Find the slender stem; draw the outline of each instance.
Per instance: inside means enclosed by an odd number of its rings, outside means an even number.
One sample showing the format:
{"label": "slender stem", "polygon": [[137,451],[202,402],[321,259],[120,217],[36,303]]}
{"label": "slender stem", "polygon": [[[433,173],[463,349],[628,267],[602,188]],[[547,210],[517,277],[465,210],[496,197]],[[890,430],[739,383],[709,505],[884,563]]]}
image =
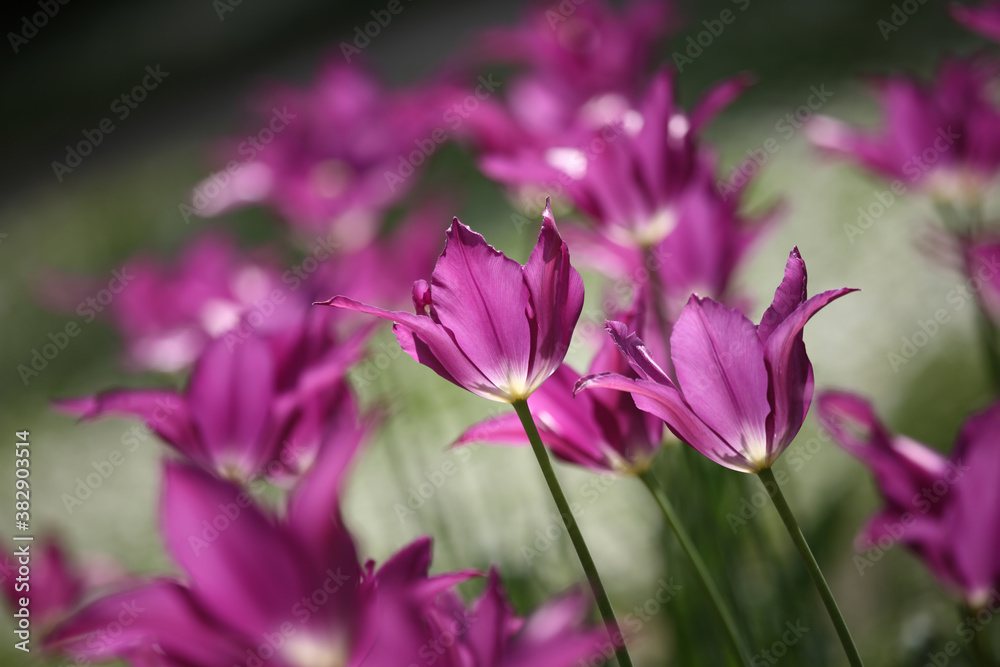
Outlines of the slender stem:
{"label": "slender stem", "polygon": [[[975,633],[971,643],[970,651],[972,660],[976,667],[989,667],[994,664],[991,659],[993,654],[987,643],[988,637],[985,636],[984,628],[981,628]],[[970,606],[964,605],[959,605],[960,616],[966,614],[973,616],[977,615],[978,610]]]}
{"label": "slender stem", "polygon": [[733,651],[743,665],[751,665],[745,645],[731,613],[698,551],[680,520],[676,511],[659,482],[650,470],[639,473],[639,477],[659,505],[668,526],[674,534],[693,566],[700,584],[704,590],[725,629]]}
{"label": "slender stem", "polygon": [[863,667],[863,663],[849,629],[820,568],[770,468],[765,468],[757,473],[780,516],[800,555],[821,597],[846,653],[852,667]]}
{"label": "slender stem", "polygon": [[977,296],[977,303],[979,307],[977,315],[977,323],[989,370],[990,378],[996,391],[1000,391],[1000,351],[997,346],[998,339],[996,330],[981,299]]}
{"label": "slender stem", "polygon": [[600,612],[613,643],[616,647],[616,656],[620,667],[633,667],[633,663],[626,647],[624,637],[616,618],[611,604],[591,555],[557,477],[542,441],[526,401],[522,400],[512,403],[525,430],[550,492],[560,514],[589,582]]}

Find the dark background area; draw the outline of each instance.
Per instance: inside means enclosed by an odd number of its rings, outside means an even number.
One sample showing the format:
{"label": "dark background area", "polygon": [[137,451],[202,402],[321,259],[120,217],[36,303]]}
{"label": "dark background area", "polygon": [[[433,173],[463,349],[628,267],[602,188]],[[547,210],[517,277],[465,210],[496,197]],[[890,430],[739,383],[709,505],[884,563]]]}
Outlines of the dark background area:
{"label": "dark background area", "polygon": [[[6,2],[0,12],[3,30],[3,122],[0,192],[9,197],[37,184],[48,185],[52,176],[51,161],[65,152],[64,146],[107,115],[110,102],[141,80],[145,66],[159,64],[170,73],[169,81],[108,138],[93,161],[112,160],[149,142],[168,142],[179,135],[211,137],[231,124],[233,114],[261,78],[305,79],[317,61],[368,19],[370,10],[384,8],[385,2],[342,2],[245,0],[234,6],[227,0],[187,0],[144,2],[70,0],[15,54],[7,33],[24,31],[22,19],[41,11],[38,1]],[[919,8],[901,29],[884,39],[876,22],[890,17],[894,3],[859,0],[755,0],[678,79],[688,96],[715,80],[748,69],[766,84],[749,93],[743,103],[751,104],[774,86],[862,71],[881,72],[900,68],[926,70],[942,51],[970,40],[965,32],[944,17],[944,3],[911,1]],[[429,71],[460,44],[469,44],[475,30],[488,24],[514,21],[525,2],[462,2],[451,0],[403,0],[404,20],[390,24],[376,40],[386,42],[366,50],[362,59],[390,81],[408,81]],[[739,10],[733,2],[677,2],[677,29],[663,55],[686,48],[687,38],[704,29],[700,22],[716,18],[724,8]]]}

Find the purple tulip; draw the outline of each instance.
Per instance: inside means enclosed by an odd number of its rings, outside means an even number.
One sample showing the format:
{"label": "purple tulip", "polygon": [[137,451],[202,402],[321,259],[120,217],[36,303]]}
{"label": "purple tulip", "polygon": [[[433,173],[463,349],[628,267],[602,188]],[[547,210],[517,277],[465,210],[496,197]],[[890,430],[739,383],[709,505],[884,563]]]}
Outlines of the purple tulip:
{"label": "purple tulip", "polygon": [[58,309],[72,312],[88,321],[109,315],[126,344],[129,365],[138,369],[177,372],[187,368],[210,340],[223,335],[239,324],[243,316],[255,310],[271,311],[278,307],[271,296],[281,283],[276,263],[267,251],[243,252],[232,239],[220,234],[205,234],[185,248],[175,262],[167,264],[156,258],[143,255],[132,258],[119,270],[113,271],[110,281],[78,276],[50,278],[43,287],[42,299]]}
{"label": "purple tulip", "polygon": [[664,71],[655,79],[641,104],[619,123],[572,139],[568,144],[524,148],[512,154],[486,154],[481,163],[487,174],[505,183],[524,188],[557,188],[587,219],[588,229],[566,228],[566,239],[579,261],[616,280],[642,285],[653,273],[661,289],[646,291],[670,321],[676,318],[688,295],[696,290],[714,298],[728,300],[732,275],[754,240],[777,215],[774,209],[755,221],[741,215],[741,195],[748,182],[717,182],[715,158],[698,143],[698,130],[747,86],[745,78],[724,82],[706,95],[692,113],[686,113],[675,104],[672,72]]}
{"label": "purple tulip", "polygon": [[527,72],[513,78],[506,90],[508,106],[513,123],[533,139],[545,141],[545,137],[564,136],[569,128],[599,128],[629,110],[652,63],[657,42],[667,31],[671,11],[665,3],[646,0],[630,3],[620,14],[600,0],[574,6],[569,14],[547,7],[533,9],[519,27],[487,30],[473,57],[527,65]]}
{"label": "purple tulip", "polygon": [[441,112],[428,102],[425,90],[390,92],[354,64],[337,63],[338,58],[323,68],[314,84],[307,90],[280,88],[261,98],[259,127],[252,127],[247,135],[233,140],[229,154],[220,163],[232,156],[239,169],[222,168],[196,187],[191,200],[197,214],[210,217],[244,205],[261,204],[271,207],[295,229],[312,234],[338,229],[348,238],[360,235],[370,239],[384,212],[406,194],[416,179],[410,177],[428,156],[421,154],[419,163],[408,158],[419,140],[432,143],[431,132],[441,121]]}
{"label": "purple tulip", "polygon": [[[93,583],[85,580],[85,573],[80,571],[68,558],[60,541],[52,537],[45,537],[33,543],[15,543],[14,555],[6,554],[0,564],[0,588],[10,608],[16,610],[21,608],[21,601],[30,590],[30,618],[35,627],[43,634],[76,607],[82,600],[85,590]],[[17,546],[29,547],[31,555],[31,578],[28,584],[30,588],[24,587],[24,581],[18,582],[18,567]]]}
{"label": "purple tulip", "polygon": [[[595,470],[632,474],[645,470],[652,461],[662,441],[663,427],[659,419],[639,410],[629,396],[621,392],[597,389],[574,397],[574,386],[580,374],[564,362],[556,371],[528,400],[528,404],[538,423],[539,432],[543,442],[556,456],[565,461]],[[455,444],[460,445],[476,442],[527,445],[529,441],[518,416],[510,413],[484,421],[471,427],[460,436]],[[604,337],[604,342],[587,371],[591,374],[614,372],[632,377],[633,372],[610,338]],[[637,331],[650,330],[644,324],[646,317],[640,308],[634,308],[627,316],[627,323]]]}
{"label": "purple tulip", "polygon": [[587,630],[583,628],[589,609],[589,603],[583,594],[572,593],[547,603],[525,618],[519,618],[514,614],[503,590],[499,575],[495,569],[490,571],[486,588],[479,598],[468,608],[454,592],[448,591],[440,596],[429,620],[442,640],[439,644],[447,645],[449,636],[456,636],[455,649],[442,657],[443,667],[574,667],[607,657],[602,651],[602,641],[607,644],[603,631]]}
{"label": "purple tulip", "polygon": [[[311,667],[315,665],[394,667],[417,660],[421,642],[426,640],[426,626],[420,613],[443,591],[474,574],[467,571],[429,578],[430,540],[417,540],[374,572],[359,564],[353,540],[341,521],[336,507],[326,506],[328,515],[309,529],[321,531],[327,538],[320,545],[304,525],[279,521],[259,507],[244,489],[185,464],[167,464],[162,506],[162,528],[170,554],[187,575],[183,581],[162,578],[122,590],[91,603],[55,630],[49,644],[79,659],[100,660],[141,657],[154,651],[170,664],[197,667],[238,664],[271,664],[282,667]],[[115,633],[106,632],[95,642],[92,635],[126,614],[129,623],[120,622]]]}
{"label": "purple tulip", "polygon": [[952,18],[968,29],[979,33],[995,41],[1000,41],[1000,2],[993,1],[984,3],[975,7],[967,6],[954,3],[949,7]]}
{"label": "purple tulip", "polygon": [[884,507],[871,519],[859,538],[858,547],[862,549],[884,548],[897,542],[903,543],[918,555],[943,584],[957,592],[973,608],[981,608],[1000,585],[1000,487],[995,483],[1000,471],[1000,402],[966,420],[950,456],[946,458],[932,449],[907,437],[891,434],[879,420],[868,402],[851,394],[827,391],[818,400],[819,418],[837,443],[870,468],[884,501]]}
{"label": "purple tulip", "polygon": [[664,70],[656,78],[635,110],[615,122],[600,126],[591,133],[567,137],[573,143],[524,148],[512,154],[486,155],[480,164],[487,175],[510,185],[546,187],[548,183],[561,183],[569,200],[584,213],[604,238],[618,245],[640,249],[658,244],[675,228],[685,192],[692,180],[712,188],[711,173],[705,174],[706,164],[698,146],[697,133],[715,114],[735,98],[747,85],[746,79],[736,79],[723,83],[707,94],[690,115],[678,108],[674,100],[672,71]]}
{"label": "purple tulip", "polygon": [[821,307],[853,290],[844,287],[806,299],[806,267],[796,247],[789,256],[784,277],[759,325],[755,325],[743,314],[707,298],[692,296],[680,315],[670,339],[671,356],[677,379],[676,384],[654,361],[644,343],[621,322],[608,322],[608,330],[640,379],[632,379],[613,372],[582,377],[576,389],[596,387],[630,392],[639,408],[664,420],[670,431],[716,463],[736,470],[755,473],[772,466],[800,429],[810,404],[813,391],[813,374],[802,337],[803,326]]}
{"label": "purple tulip", "polygon": [[323,488],[338,487],[345,467],[332,459],[305,478],[315,489],[289,505],[289,516],[283,522],[263,510],[243,488],[187,465],[171,463],[167,466],[162,505],[162,527],[168,549],[185,574],[185,579],[162,578],[123,588],[91,603],[60,625],[48,639],[48,645],[80,660],[128,659],[136,664],[199,667],[239,664],[284,667],[397,667],[409,664],[425,664],[429,656],[447,667],[525,667],[540,665],[569,667],[598,649],[598,632],[581,628],[587,610],[583,597],[573,596],[547,604],[526,620],[513,616],[494,572],[484,595],[468,610],[450,589],[476,574],[468,570],[430,577],[431,540],[422,538],[404,548],[376,570],[371,563],[360,566],[352,537],[340,519],[336,491],[320,497]]}
{"label": "purple tulip", "polygon": [[146,427],[188,459],[221,476],[245,482],[264,474],[274,479],[297,474],[308,468],[328,439],[354,448],[360,436],[355,403],[345,379],[346,370],[360,357],[367,330],[342,343],[335,342],[326,320],[312,310],[295,323],[268,336],[255,332],[244,339],[218,339],[210,343],[198,359],[184,392],[144,389],[115,390],[94,396],[57,402],[59,409],[87,420],[110,415],[132,415],[144,419]]}
{"label": "purple tulip", "polygon": [[455,218],[446,235],[446,246],[436,264],[430,282],[419,280],[413,285],[413,301],[417,314],[389,311],[339,296],[321,304],[366,313],[395,322],[394,330],[401,347],[414,359],[455,384],[485,398],[502,402],[512,402],[526,398],[557,370],[567,351],[583,305],[584,289],[581,277],[571,265],[568,250],[559,234],[550,210],[546,208],[538,241],[526,265],[521,266],[486,243],[485,239]]}
{"label": "purple tulip", "polygon": [[832,154],[845,157],[884,177],[899,180],[906,188],[914,184],[937,198],[962,203],[980,198],[987,184],[1000,169],[1000,110],[992,91],[997,65],[973,60],[951,59],[942,64],[933,83],[925,84],[906,77],[894,76],[877,81],[877,91],[884,109],[885,121],[883,128],[875,132],[856,129],[843,122],[820,116],[812,119],[807,127],[808,135],[814,144]]}
{"label": "purple tulip", "polygon": [[992,234],[980,234],[963,241],[964,255],[963,270],[968,280],[968,286],[984,313],[995,327],[1000,327],[1000,238]]}

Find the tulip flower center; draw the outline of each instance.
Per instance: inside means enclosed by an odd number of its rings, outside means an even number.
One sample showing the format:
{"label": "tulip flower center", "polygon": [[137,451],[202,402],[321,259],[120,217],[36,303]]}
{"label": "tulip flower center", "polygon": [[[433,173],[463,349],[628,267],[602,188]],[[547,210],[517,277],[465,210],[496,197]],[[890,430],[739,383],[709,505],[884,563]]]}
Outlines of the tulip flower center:
{"label": "tulip flower center", "polygon": [[284,658],[295,667],[344,667],[348,664],[349,658],[347,647],[341,642],[332,643],[308,637],[300,637],[296,636],[289,639],[283,649]]}
{"label": "tulip flower center", "polygon": [[931,198],[937,201],[965,206],[973,205],[981,201],[985,190],[988,185],[983,177],[971,170],[951,167],[940,167],[928,173],[925,179],[924,186]]}
{"label": "tulip flower center", "polygon": [[664,206],[643,223],[639,224],[633,233],[636,242],[643,247],[652,247],[664,240],[677,226],[678,218],[676,210],[671,206]]}
{"label": "tulip flower center", "polygon": [[747,438],[743,444],[743,449],[747,460],[751,463],[755,470],[761,470],[770,467],[772,461],[769,460],[767,444],[765,440],[757,438]]}
{"label": "tulip flower center", "polygon": [[505,393],[507,401],[511,403],[521,400],[526,400],[537,387],[529,387],[524,378],[516,377],[512,374],[508,374],[507,381],[504,386],[500,387]]}

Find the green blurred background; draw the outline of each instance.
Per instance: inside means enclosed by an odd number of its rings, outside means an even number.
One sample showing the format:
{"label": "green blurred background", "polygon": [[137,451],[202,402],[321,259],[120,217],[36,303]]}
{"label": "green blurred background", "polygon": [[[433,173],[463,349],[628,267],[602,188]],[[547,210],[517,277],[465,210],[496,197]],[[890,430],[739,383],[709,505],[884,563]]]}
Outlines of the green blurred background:
{"label": "green blurred background", "polygon": [[[309,82],[319,63],[384,3],[243,0],[221,16],[211,0],[138,3],[69,3],[15,54],[5,40],[0,175],[0,444],[0,490],[0,536],[13,532],[13,432],[27,428],[32,434],[33,525],[61,533],[83,562],[109,555],[132,571],[169,571],[155,524],[161,446],[150,439],[81,506],[70,514],[59,498],[120,445],[128,420],[79,425],[48,410],[51,398],[175,379],[129,375],[120,366],[117,338],[105,323],[90,324],[26,387],[16,369],[71,318],[37,306],[37,281],[49,270],[105,276],[139,249],[170,256],[201,231],[223,228],[254,244],[282,238],[272,214],[258,209],[186,224],[177,209],[195,183],[215,169],[210,148],[249,122],[245,101],[267,80]],[[876,24],[893,12],[892,4],[862,0],[752,2],[677,79],[686,106],[711,83],[741,71],[753,71],[759,82],[709,129],[727,169],[772,136],[781,146],[762,171],[747,200],[751,211],[784,199],[790,215],[762,241],[738,278],[761,314],[778,282],[790,247],[798,244],[809,265],[812,292],[846,285],[863,289],[820,314],[805,330],[818,386],[852,389],[871,397],[891,427],[947,451],[964,416],[990,400],[970,309],[952,312],[944,297],[962,279],[927,260],[915,245],[934,221],[933,208],[916,196],[901,197],[867,232],[851,241],[844,229],[885,185],[846,165],[821,160],[798,132],[787,141],[774,125],[821,85],[833,93],[821,112],[873,125],[880,115],[863,82],[867,74],[903,71],[927,75],[945,54],[992,48],[950,22],[942,3],[927,2],[886,40]],[[347,498],[347,517],[367,556],[381,560],[418,534],[437,537],[435,571],[499,563],[518,609],[524,610],[583,578],[564,534],[528,561],[524,554],[553,523],[549,499],[528,450],[478,448],[462,456],[444,449],[464,428],[487,414],[492,406],[442,381],[402,356],[360,393],[366,401],[389,401],[393,415],[358,465]],[[791,472],[786,489],[870,665],[922,665],[956,635],[956,609],[916,560],[897,547],[859,574],[851,540],[878,502],[867,472],[832,445],[822,445],[806,459],[816,427],[812,418],[778,468]],[[733,531],[726,517],[760,491],[756,480],[717,467],[677,446],[663,453],[658,470],[737,609],[755,652],[769,648],[789,622],[802,621],[811,631],[780,660],[785,665],[840,665],[843,657],[822,607],[771,508]],[[663,580],[681,586],[668,604],[645,621],[634,651],[641,664],[725,665],[722,635],[652,503],[634,480],[605,479],[560,466],[567,494],[586,508],[580,521],[622,615],[654,597]],[[429,74],[484,26],[517,21],[521,4],[414,1],[365,50],[366,63],[388,81],[402,83]],[[533,239],[510,228],[511,205],[457,147],[438,152],[426,178],[426,187],[448,186],[462,203],[457,213],[502,249],[523,261]],[[107,113],[108,104],[158,64],[171,75],[74,171],[58,183],[49,164]],[[732,2],[680,2],[679,26],[662,48],[663,63]],[[954,316],[913,360],[894,372],[886,357],[942,306]],[[400,519],[397,504],[449,460],[458,470],[419,510]],[[14,2],[3,7],[3,33],[20,30],[22,16],[38,11],[37,4]],[[13,649],[5,615],[0,661],[9,665],[36,664]]]}

